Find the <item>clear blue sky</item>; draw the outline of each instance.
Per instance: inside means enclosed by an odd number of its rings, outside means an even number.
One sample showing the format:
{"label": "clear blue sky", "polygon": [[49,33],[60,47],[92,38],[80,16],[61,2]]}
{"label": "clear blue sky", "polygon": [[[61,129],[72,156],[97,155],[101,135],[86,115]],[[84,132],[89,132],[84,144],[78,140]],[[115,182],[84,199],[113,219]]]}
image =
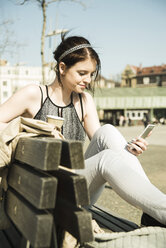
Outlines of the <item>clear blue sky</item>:
{"label": "clear blue sky", "polygon": [[[54,3],[49,6],[47,10],[48,21],[47,32],[52,25],[52,29],[59,28],[72,29],[70,35],[81,35],[88,38],[100,56],[102,64],[102,74],[109,78],[111,74],[120,74],[127,64],[147,66],[166,64],[166,0],[81,0],[88,6],[84,10],[80,4],[70,2]],[[3,56],[12,64],[19,62],[24,62],[28,65],[41,65],[40,50],[40,42],[42,23],[42,12],[35,0],[22,6],[12,4],[18,0],[0,0],[0,20],[6,19],[10,19],[14,21],[13,30],[14,28],[14,39],[26,46],[18,48],[16,54],[11,56]],[[52,56],[49,47],[47,37],[46,49],[48,56],[48,60]],[[59,43],[61,37],[56,35],[56,42]],[[52,38],[52,44],[55,43]]]}

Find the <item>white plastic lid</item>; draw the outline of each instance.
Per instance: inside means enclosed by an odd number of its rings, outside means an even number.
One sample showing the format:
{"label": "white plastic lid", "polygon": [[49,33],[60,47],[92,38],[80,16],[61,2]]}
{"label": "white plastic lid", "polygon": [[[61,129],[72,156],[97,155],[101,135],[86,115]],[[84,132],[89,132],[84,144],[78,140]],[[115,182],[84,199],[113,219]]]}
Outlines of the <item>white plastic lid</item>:
{"label": "white plastic lid", "polygon": [[46,116],[49,118],[61,120],[64,120],[64,118],[58,116],[48,115]]}

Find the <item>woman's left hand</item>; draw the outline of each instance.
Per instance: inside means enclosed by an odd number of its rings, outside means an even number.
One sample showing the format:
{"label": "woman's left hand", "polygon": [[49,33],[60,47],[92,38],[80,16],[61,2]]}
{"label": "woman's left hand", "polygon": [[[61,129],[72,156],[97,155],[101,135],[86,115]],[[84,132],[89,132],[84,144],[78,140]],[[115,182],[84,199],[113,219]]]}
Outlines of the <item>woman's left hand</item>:
{"label": "woman's left hand", "polygon": [[127,143],[127,147],[128,151],[137,156],[143,153],[143,150],[144,152],[147,148],[148,143],[147,142],[145,139],[141,138],[135,138],[137,139],[132,139],[131,141]]}

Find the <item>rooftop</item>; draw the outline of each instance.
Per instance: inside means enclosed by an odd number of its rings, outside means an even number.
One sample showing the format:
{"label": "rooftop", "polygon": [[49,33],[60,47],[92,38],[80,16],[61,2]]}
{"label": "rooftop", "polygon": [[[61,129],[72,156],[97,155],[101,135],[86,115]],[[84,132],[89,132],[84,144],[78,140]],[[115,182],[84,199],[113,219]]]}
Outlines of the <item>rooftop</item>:
{"label": "rooftop", "polygon": [[139,75],[143,75],[158,74],[166,74],[166,64],[161,64],[163,65],[158,66],[142,67],[142,65],[138,66],[131,65],[127,65],[130,67],[134,74]]}
{"label": "rooftop", "polygon": [[160,87],[156,88],[123,88],[101,89],[97,89],[94,96],[94,100],[96,105],[98,109],[141,109],[162,108],[166,108],[166,87]]}
{"label": "rooftop", "polygon": [[147,67],[139,68],[137,70],[137,74],[147,75],[148,74],[161,74],[166,73],[166,65],[162,64],[164,65],[158,66]]}
{"label": "rooftop", "polygon": [[148,87],[146,88],[110,88],[96,89],[95,92],[94,97],[123,97],[144,96],[165,96],[166,98],[166,87],[157,87],[151,88],[153,87]]}

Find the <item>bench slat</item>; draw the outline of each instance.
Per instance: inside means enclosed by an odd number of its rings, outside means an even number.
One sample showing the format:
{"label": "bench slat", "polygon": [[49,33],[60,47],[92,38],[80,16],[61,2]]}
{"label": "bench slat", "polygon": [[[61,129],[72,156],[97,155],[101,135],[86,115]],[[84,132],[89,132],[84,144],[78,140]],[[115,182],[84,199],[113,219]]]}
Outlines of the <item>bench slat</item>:
{"label": "bench slat", "polygon": [[25,201],[24,200],[23,198],[16,194],[10,189],[9,188],[7,192],[6,211],[12,221],[16,226],[18,229],[27,240],[29,240],[33,247],[48,247],[50,246],[52,231],[53,220],[53,216],[47,212],[47,213],[43,211],[42,210],[38,211]]}
{"label": "bench slat", "polygon": [[61,149],[62,143],[58,140],[54,138],[41,138],[37,137],[39,138],[20,138],[19,142],[18,142],[15,154],[15,159],[27,164],[28,164],[39,169],[47,171],[51,170],[55,170],[59,167],[58,166],[60,163]]}
{"label": "bench slat", "polygon": [[92,228],[92,221],[91,214],[87,211],[85,209],[79,208],[75,206],[70,204],[66,201],[58,199],[55,210],[54,215],[56,223],[57,223],[63,228],[73,235],[80,243],[89,242],[93,240],[94,240],[94,238]]}
{"label": "bench slat", "polygon": [[83,169],[84,167],[84,162],[83,147],[83,143],[80,141],[64,141],[63,139],[62,143],[61,160],[60,164],[68,168],[75,169]]}
{"label": "bench slat", "polygon": [[140,227],[133,222],[129,221],[125,219],[115,215],[109,211],[99,206],[95,205],[91,207],[89,209],[90,213],[91,212],[93,217],[97,222],[100,226],[111,230],[115,232],[127,231],[131,231],[138,228]]}
{"label": "bench slat", "polygon": [[59,169],[59,170],[52,172],[52,175],[56,177],[58,180],[58,186],[57,195],[66,200],[78,206],[78,205],[85,206],[89,205],[90,201],[90,198],[88,193],[87,182],[84,176],[73,173],[69,171],[63,169]]}
{"label": "bench slat", "polygon": [[9,228],[4,230],[3,232],[6,238],[10,244],[11,246],[9,247],[14,248],[26,248],[26,242],[24,238],[22,236],[20,232],[16,229],[14,225],[11,225]]}
{"label": "bench slat", "polygon": [[4,232],[5,231],[0,231],[0,247],[5,248],[13,248],[12,244],[10,242],[6,236]]}
{"label": "bench slat", "polygon": [[18,192],[34,206],[39,209],[47,209],[54,208],[55,206],[56,195],[57,187],[57,180],[55,177],[48,175],[45,173],[33,170],[32,168],[27,168],[29,167],[22,164],[23,165],[17,165],[19,164],[16,163],[12,164],[8,178],[8,184]]}

